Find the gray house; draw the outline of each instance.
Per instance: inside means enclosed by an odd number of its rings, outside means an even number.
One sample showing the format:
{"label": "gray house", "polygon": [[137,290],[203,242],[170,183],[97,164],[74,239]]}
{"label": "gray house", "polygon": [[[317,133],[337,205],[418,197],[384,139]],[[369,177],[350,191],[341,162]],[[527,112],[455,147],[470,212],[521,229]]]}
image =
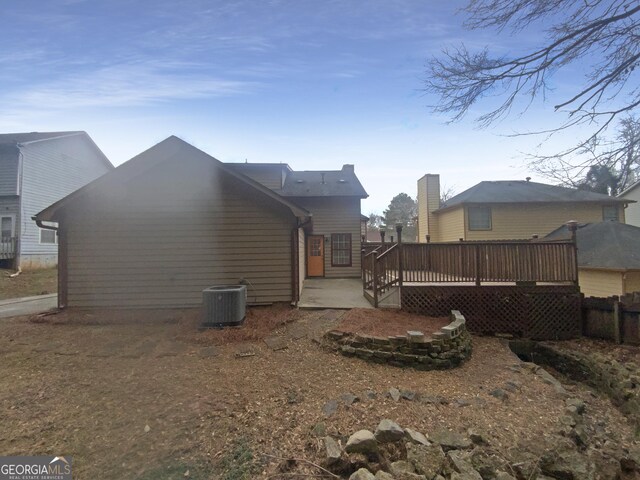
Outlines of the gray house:
{"label": "gray house", "polygon": [[194,307],[201,304],[203,289],[211,285],[246,283],[249,304],[296,302],[306,277],[360,277],[360,202],[366,195],[350,164],[337,171],[295,172],[287,164],[225,164],[176,137],[170,137],[40,212],[36,217],[41,222],[57,222],[59,238],[59,307]]}
{"label": "gray house", "polygon": [[58,239],[55,230],[37,227],[31,217],[47,206],[114,168],[92,140],[84,131],[71,132],[43,132],[0,134],[0,263],[7,267],[27,269],[57,265]]}

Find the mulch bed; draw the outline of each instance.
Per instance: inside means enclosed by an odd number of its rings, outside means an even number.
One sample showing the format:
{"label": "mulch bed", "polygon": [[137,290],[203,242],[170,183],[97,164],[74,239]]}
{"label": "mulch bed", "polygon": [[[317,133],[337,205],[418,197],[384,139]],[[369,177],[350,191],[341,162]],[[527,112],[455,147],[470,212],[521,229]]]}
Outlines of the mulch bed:
{"label": "mulch bed", "polygon": [[400,310],[382,309],[352,309],[343,316],[336,329],[348,333],[366,334],[376,336],[381,336],[404,335],[407,331],[412,330],[420,331],[428,335],[436,331],[450,323],[449,317],[428,317],[421,315],[408,313]]}

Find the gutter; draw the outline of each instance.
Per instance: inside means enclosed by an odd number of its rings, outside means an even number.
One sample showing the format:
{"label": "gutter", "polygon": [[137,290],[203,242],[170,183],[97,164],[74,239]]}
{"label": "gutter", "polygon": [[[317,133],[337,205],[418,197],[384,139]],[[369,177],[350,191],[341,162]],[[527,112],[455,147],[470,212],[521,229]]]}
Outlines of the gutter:
{"label": "gutter", "polygon": [[43,224],[41,220],[40,220],[35,216],[31,216],[32,220],[34,220],[37,226],[43,229],[52,230],[57,232],[59,228],[60,227],[56,227],[48,225]]}

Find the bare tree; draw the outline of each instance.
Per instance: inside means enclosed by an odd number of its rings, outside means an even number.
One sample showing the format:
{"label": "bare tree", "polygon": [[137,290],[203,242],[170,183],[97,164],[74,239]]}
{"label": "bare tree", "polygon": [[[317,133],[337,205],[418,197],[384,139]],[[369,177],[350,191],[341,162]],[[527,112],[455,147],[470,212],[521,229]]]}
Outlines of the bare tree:
{"label": "bare tree", "polygon": [[440,203],[444,203],[453,197],[457,194],[455,185],[450,186],[445,184],[444,183],[441,187],[440,196]]}
{"label": "bare tree", "polygon": [[635,0],[471,0],[465,10],[469,17],[464,26],[471,29],[493,28],[502,31],[509,29],[515,34],[526,28],[541,23],[552,25],[546,29],[540,46],[529,51],[512,56],[491,56],[488,49],[473,53],[463,45],[445,50],[441,56],[432,59],[429,64],[426,90],[437,95],[440,99],[434,111],[452,115],[452,120],[459,120],[481,99],[489,94],[502,98],[497,106],[479,116],[477,120],[483,127],[508,114],[520,99],[526,99],[529,103],[538,96],[547,94],[550,76],[563,69],[584,70],[582,81],[576,78],[576,89],[554,105],[554,110],[564,113],[563,121],[556,127],[539,133],[549,133],[586,123],[592,126],[591,132],[577,145],[563,152],[559,159],[565,161],[596,146],[599,156],[602,152],[602,134],[619,115],[633,113],[640,104],[640,85],[637,67],[640,60],[640,2]]}
{"label": "bare tree", "polygon": [[608,139],[601,135],[596,135],[565,151],[548,156],[536,155],[529,155],[529,164],[532,169],[546,177],[567,185],[582,188],[591,185],[590,189],[597,191],[603,190],[601,185],[608,184],[608,192],[612,195],[618,194],[640,178],[640,120],[632,115],[624,118],[619,122],[616,136],[612,139]]}

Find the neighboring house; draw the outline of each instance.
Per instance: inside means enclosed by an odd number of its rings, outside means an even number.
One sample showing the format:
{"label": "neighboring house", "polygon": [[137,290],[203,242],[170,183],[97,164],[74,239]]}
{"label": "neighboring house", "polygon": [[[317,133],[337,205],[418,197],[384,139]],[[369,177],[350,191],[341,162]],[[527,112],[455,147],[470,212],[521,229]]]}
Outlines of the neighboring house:
{"label": "neighboring house", "polygon": [[72,132],[43,132],[0,134],[0,259],[6,266],[25,269],[57,265],[57,236],[54,230],[38,228],[31,217],[47,206],[111,170],[113,166],[88,135],[84,131]]}
{"label": "neighboring house", "polygon": [[535,235],[542,237],[571,219],[583,223],[609,221],[625,222],[625,206],[634,201],[581,190],[549,185],[528,181],[484,181],[442,203],[440,201],[439,175],[427,174],[418,181],[418,240],[426,243],[428,234],[431,242],[455,241],[527,239]]}
{"label": "neighboring house", "polygon": [[629,205],[625,212],[626,223],[632,225],[640,227],[640,181],[637,181],[618,195],[618,198],[628,201],[639,202],[629,204]]}
{"label": "neighboring house", "polygon": [[[587,296],[602,297],[619,296],[634,292],[640,291],[640,227],[614,222],[599,222],[595,223],[579,224],[576,234],[576,239],[578,250],[578,265],[580,290]],[[561,226],[545,237],[545,239],[554,240],[570,238],[570,233],[566,226]]]}
{"label": "neighboring house", "polygon": [[59,222],[60,252],[60,306],[97,307],[183,307],[200,305],[204,288],[212,285],[246,283],[249,303],[296,302],[305,276],[347,277],[360,275],[360,199],[366,196],[351,166],[345,166],[341,171],[295,172],[284,164],[225,164],[176,137],[170,137],[39,213],[37,220]]}

